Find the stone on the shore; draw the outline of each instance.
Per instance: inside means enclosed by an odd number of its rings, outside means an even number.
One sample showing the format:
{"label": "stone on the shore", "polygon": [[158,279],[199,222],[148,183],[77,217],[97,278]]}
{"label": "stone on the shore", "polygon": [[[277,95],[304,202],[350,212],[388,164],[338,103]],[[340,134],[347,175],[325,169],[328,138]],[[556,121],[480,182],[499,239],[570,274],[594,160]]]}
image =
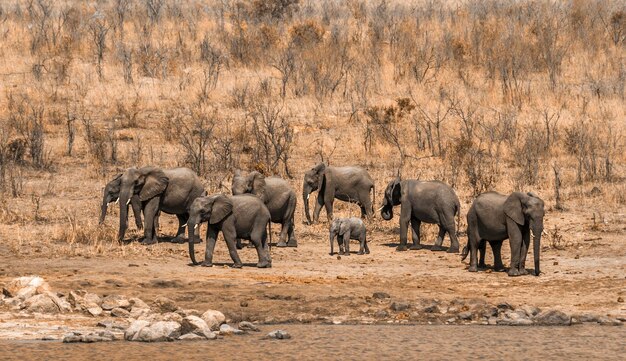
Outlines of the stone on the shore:
{"label": "stone on the shore", "polygon": [[128,309],[130,306],[130,302],[124,297],[120,295],[108,295],[102,299],[102,302],[100,306],[103,310],[110,311],[116,308],[121,308]]}
{"label": "stone on the shore", "polygon": [[207,310],[207,311],[203,313],[201,317],[207,324],[210,328],[212,330],[218,330],[220,326],[220,325],[224,323],[226,319],[223,313],[219,311],[215,310]]}
{"label": "stone on the shore", "polygon": [[242,330],[247,331],[260,332],[260,329],[254,324],[250,322],[246,321],[241,321],[238,325],[239,329]]}
{"label": "stone on the shore", "polygon": [[377,299],[387,299],[391,297],[388,293],[382,292],[374,292],[372,296],[372,298]]}
{"label": "stone on the shore", "polygon": [[138,309],[150,309],[150,306],[142,300],[138,298],[131,298],[128,300],[131,306],[131,309],[137,308]]}
{"label": "stone on the shore", "polygon": [[567,326],[571,325],[571,318],[572,317],[561,311],[555,310],[547,310],[549,311],[544,311],[540,313],[533,318],[534,322],[538,325],[555,326]]}
{"label": "stone on the shore", "polygon": [[175,312],[178,314],[182,316],[183,317],[191,316],[195,316],[200,317],[201,315],[200,311],[193,309],[179,309]]}
{"label": "stone on the shore", "polygon": [[621,326],[622,324],[623,323],[619,320],[607,317],[608,316],[600,316],[597,321],[600,325],[611,326]]}
{"label": "stone on the shore", "polygon": [[91,316],[95,317],[100,316],[103,312],[102,308],[98,306],[94,306],[94,307],[89,308],[86,310]]}
{"label": "stone on the shore", "polygon": [[149,342],[155,342],[172,341],[178,339],[181,335],[181,326],[179,323],[172,321],[158,321],[142,328],[132,337],[132,341]]}
{"label": "stone on the shore", "polygon": [[498,319],[496,322],[497,325],[520,326],[528,326],[533,324],[533,321],[527,318],[525,312],[522,314],[518,312],[512,311],[506,311],[502,316],[502,318]]}
{"label": "stone on the shore", "polygon": [[156,312],[163,313],[176,312],[179,308],[174,301],[168,298],[161,296],[159,296],[154,300],[152,309]]}
{"label": "stone on the shore", "polygon": [[227,324],[222,324],[219,329],[220,336],[221,335],[235,335],[244,334],[245,332],[241,330],[231,326]]}
{"label": "stone on the shore", "polygon": [[580,322],[585,323],[597,323],[599,319],[599,317],[595,315],[591,314],[584,314],[577,316],[577,318]]}
{"label": "stone on the shore", "polygon": [[181,333],[184,334],[192,333],[203,336],[211,332],[210,328],[204,320],[199,317],[195,316],[188,316],[182,319],[181,326]]}
{"label": "stone on the shore", "polygon": [[47,293],[51,290],[48,284],[43,278],[36,276],[24,276],[22,277],[14,278],[5,285],[3,289],[3,294],[10,298],[18,298],[19,300],[23,301],[35,295]]}
{"label": "stone on the shore", "polygon": [[528,317],[533,317],[537,315],[541,312],[541,309],[537,307],[529,305],[523,305],[521,306],[515,310],[523,310]]}
{"label": "stone on the shore", "polygon": [[474,317],[473,316],[472,312],[466,311],[465,312],[461,312],[458,314],[458,318],[462,320],[470,320]]}
{"label": "stone on the shore", "polygon": [[277,339],[281,340],[285,339],[289,339],[292,337],[291,336],[287,331],[281,330],[276,330],[267,334],[267,338],[273,339]]}
{"label": "stone on the shore", "polygon": [[410,308],[410,304],[401,302],[393,302],[390,307],[392,310],[397,312],[402,311],[408,310]]}
{"label": "stone on the shore", "polygon": [[65,335],[63,339],[63,343],[75,343],[79,342],[84,343],[105,342],[114,341],[116,338],[114,334],[109,331],[105,330],[91,333],[84,335],[76,332]]}
{"label": "stone on the shore", "polygon": [[206,338],[193,333],[187,333],[189,334],[185,334],[179,337],[178,340],[185,341],[194,341],[205,340]]}
{"label": "stone on the shore", "polygon": [[37,294],[25,300],[22,306],[25,309],[30,312],[44,313],[49,314],[55,314],[60,312],[59,306],[55,303],[53,299],[47,294]]}
{"label": "stone on the shore", "polygon": [[121,308],[115,308],[111,310],[111,316],[115,317],[126,318],[130,317],[130,312],[125,309]]}
{"label": "stone on the shore", "polygon": [[124,335],[124,339],[128,341],[131,341],[138,334],[141,329],[150,325],[150,321],[140,320],[135,320],[137,321],[133,321],[125,331]]}

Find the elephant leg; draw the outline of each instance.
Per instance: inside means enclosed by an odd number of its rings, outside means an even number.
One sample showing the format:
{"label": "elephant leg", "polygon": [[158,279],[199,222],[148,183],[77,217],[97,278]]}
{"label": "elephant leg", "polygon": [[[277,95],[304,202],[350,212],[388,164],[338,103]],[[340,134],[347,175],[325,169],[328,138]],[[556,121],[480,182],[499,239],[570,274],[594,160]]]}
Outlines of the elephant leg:
{"label": "elephant leg", "polygon": [[179,223],[179,227],[178,228],[176,237],[172,240],[172,243],[176,243],[180,244],[185,243],[185,237],[184,237],[186,225],[187,222],[190,214],[186,213],[184,214],[178,214],[176,215],[178,219]]}
{"label": "elephant leg", "polygon": [[144,208],[144,239],[141,243],[145,245],[149,245],[157,243],[157,241],[154,232],[154,219],[158,211],[159,202],[159,198],[153,198],[147,202]]}
{"label": "elephant leg", "polygon": [[480,238],[478,247],[479,257],[478,267],[483,269],[486,268],[485,258],[486,252],[486,244],[487,240],[481,239]]}
{"label": "elephant leg", "polygon": [[218,234],[219,234],[219,230],[208,224],[207,230],[205,254],[205,259],[201,266],[208,267],[212,267],[212,262],[213,254]]}
{"label": "elephant leg", "polygon": [[370,190],[368,189],[365,191],[361,191],[359,194],[359,202],[362,208],[362,213],[365,213],[366,218],[370,221],[372,220],[373,214],[372,208],[372,203],[370,199]]}
{"label": "elephant leg", "polygon": [[339,253],[340,255],[344,255],[345,253],[344,239],[342,235],[338,234],[337,235],[337,240],[339,249]]}
{"label": "elephant leg", "polygon": [[330,187],[326,187],[326,190],[324,196],[325,199],[324,204],[326,210],[328,222],[332,222],[333,218],[333,208],[335,196],[335,194],[334,190],[330,189]]}
{"label": "elephant leg", "polygon": [[494,258],[494,268],[493,266],[494,271],[501,272],[499,271],[504,271],[504,266],[502,260],[501,253],[502,241],[492,241],[490,243],[492,250]]}
{"label": "elephant leg", "polygon": [[458,238],[456,232],[456,227],[453,215],[449,217],[446,217],[444,225],[445,232],[449,235],[450,239],[450,246],[447,251],[449,253],[458,253],[460,248]]}
{"label": "elephant leg", "polygon": [[529,273],[525,270],[525,263],[530,244],[530,229],[524,229],[522,235],[522,240],[520,252],[520,260],[519,271],[521,275],[525,275]]}
{"label": "elephant leg", "polygon": [[365,236],[363,233],[361,236],[360,234],[359,240],[360,244],[360,248],[358,254],[361,255],[365,254],[365,245],[366,241]]}
{"label": "elephant leg", "polygon": [[422,249],[420,236],[420,232],[421,222],[420,220],[416,218],[412,218],[410,222],[411,226],[412,234],[412,246],[409,248],[412,250],[417,250]]}
{"label": "elephant leg", "polygon": [[299,245],[295,236],[295,232],[294,227],[295,229],[295,224],[293,220],[293,215],[290,221],[289,220],[288,235],[288,239],[287,246],[290,247],[296,247]]}
{"label": "elephant leg", "polygon": [[283,220],[282,224],[281,225],[281,230],[279,238],[279,243],[275,245],[278,247],[286,247],[287,243],[289,227],[288,221]]}
{"label": "elephant leg", "polygon": [[223,230],[223,234],[229,251],[229,254],[234,263],[232,268],[242,268],[243,265],[239,257],[236,246],[236,242],[237,238],[235,229],[227,231]]}
{"label": "elephant leg", "polygon": [[370,254],[370,250],[369,249],[366,235],[364,235],[364,244],[365,252],[366,254]]}
{"label": "elephant leg", "polygon": [[[445,228],[441,225],[439,225],[439,229],[437,238],[435,242],[435,243],[431,249],[433,251],[444,251],[445,249],[442,245],[444,236],[446,232]],[[458,253],[458,248],[457,251]]]}
{"label": "elephant leg", "polygon": [[347,256],[350,256],[350,237],[351,235],[350,230],[348,230],[344,233],[343,238],[344,242],[345,252],[344,254]]}
{"label": "elephant leg", "polygon": [[470,249],[470,264],[468,270],[470,272],[478,272],[478,256],[477,256],[480,239],[478,232],[477,226],[472,223],[468,215],[468,245]]}
{"label": "elephant leg", "polygon": [[507,217],[507,229],[510,243],[511,253],[511,260],[510,267],[508,273],[509,276],[520,276],[520,255],[522,247],[523,240],[522,239],[522,231],[517,223],[511,219]]}
{"label": "elephant leg", "polygon": [[318,193],[314,211],[313,214],[313,221],[312,219],[313,224],[317,223],[319,220],[319,215],[321,211],[321,209],[324,205],[325,204],[324,199],[324,195],[320,193]]}
{"label": "elephant leg", "polygon": [[400,245],[395,249],[398,251],[406,251],[407,247],[408,225],[411,220],[411,212],[410,207],[406,206],[403,204],[401,205],[400,224]]}
{"label": "elephant leg", "polygon": [[160,228],[159,224],[159,220],[161,212],[160,210],[159,210],[154,217],[153,223],[154,225],[154,234],[158,236]]}

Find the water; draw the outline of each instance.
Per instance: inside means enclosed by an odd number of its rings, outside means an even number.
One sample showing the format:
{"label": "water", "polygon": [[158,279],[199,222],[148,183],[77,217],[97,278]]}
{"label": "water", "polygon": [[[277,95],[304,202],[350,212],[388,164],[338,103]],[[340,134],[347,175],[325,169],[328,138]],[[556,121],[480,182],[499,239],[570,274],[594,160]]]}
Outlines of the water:
{"label": "water", "polygon": [[[543,359],[560,360],[612,360],[623,360],[626,353],[626,328],[591,325],[564,327],[415,326],[389,326],[305,325],[263,326],[263,332],[247,336],[231,336],[220,340],[148,344],[144,343],[122,342],[87,344],[63,344],[59,342],[25,341],[0,341],[0,360],[33,360],[70,359],[89,360],[99,359],[116,360],[127,360],[140,359],[153,361],[178,359],[183,360],[230,360],[234,359],[289,360],[369,360],[373,359],[396,360],[432,359],[531,360]],[[261,339],[265,334],[274,329],[286,329],[293,337],[289,340],[273,340]]]}

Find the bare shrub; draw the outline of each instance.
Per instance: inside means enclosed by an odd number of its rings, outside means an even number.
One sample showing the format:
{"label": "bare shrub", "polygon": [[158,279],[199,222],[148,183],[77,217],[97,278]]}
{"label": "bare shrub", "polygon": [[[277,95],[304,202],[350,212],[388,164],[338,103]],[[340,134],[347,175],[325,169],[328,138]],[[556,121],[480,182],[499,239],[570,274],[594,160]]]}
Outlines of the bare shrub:
{"label": "bare shrub", "polygon": [[173,121],[177,129],[176,138],[184,152],[184,156],[183,163],[195,171],[200,175],[205,175],[209,172],[211,168],[208,157],[209,146],[213,138],[213,131],[215,126],[219,121],[217,109],[197,103],[191,105],[181,106]]}
{"label": "bare shrub", "polygon": [[365,122],[364,138],[369,142],[371,150],[371,141],[379,140],[392,146],[397,150],[399,157],[400,168],[402,168],[407,157],[406,142],[407,138],[403,135],[407,133],[404,126],[405,120],[415,108],[409,98],[398,98],[395,105],[384,107],[375,106],[369,108],[364,112],[367,118]]}

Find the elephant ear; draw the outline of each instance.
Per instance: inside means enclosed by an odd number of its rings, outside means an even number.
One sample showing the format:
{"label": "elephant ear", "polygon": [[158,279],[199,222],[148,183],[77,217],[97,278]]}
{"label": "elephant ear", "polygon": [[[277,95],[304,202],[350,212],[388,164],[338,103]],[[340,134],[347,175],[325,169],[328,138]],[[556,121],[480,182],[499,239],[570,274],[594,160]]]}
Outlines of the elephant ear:
{"label": "elephant ear", "polygon": [[265,196],[266,186],[265,177],[261,173],[257,171],[252,171],[248,176],[248,181],[253,194],[257,195],[265,203]]}
{"label": "elephant ear", "polygon": [[143,186],[139,193],[139,197],[141,201],[145,201],[154,197],[164,192],[169,182],[169,179],[161,169],[157,168],[151,168],[146,170],[143,176],[145,178]]}
{"label": "elephant ear", "polygon": [[344,220],[345,221],[341,221],[339,227],[339,233],[343,235],[344,234],[350,229],[350,226],[348,222]]}
{"label": "elephant ear", "polygon": [[525,218],[522,209],[522,204],[521,193],[514,192],[507,198],[504,204],[504,213],[515,222],[520,225],[525,225]]}
{"label": "elephant ear", "polygon": [[394,205],[400,204],[401,192],[402,187],[400,178],[399,177],[393,182],[392,189],[392,201]]}
{"label": "elephant ear", "polygon": [[228,197],[224,195],[219,195],[215,197],[215,198],[211,207],[211,213],[209,221],[210,224],[215,224],[220,222],[227,216],[232,212],[233,205],[232,200]]}
{"label": "elephant ear", "polygon": [[119,195],[121,184],[121,179],[122,175],[121,173],[116,176],[109,182],[107,184],[104,189],[104,190],[110,194],[115,194]]}
{"label": "elephant ear", "polygon": [[319,175],[321,175],[325,170],[326,169],[326,165],[323,163],[319,163],[312,169]]}

